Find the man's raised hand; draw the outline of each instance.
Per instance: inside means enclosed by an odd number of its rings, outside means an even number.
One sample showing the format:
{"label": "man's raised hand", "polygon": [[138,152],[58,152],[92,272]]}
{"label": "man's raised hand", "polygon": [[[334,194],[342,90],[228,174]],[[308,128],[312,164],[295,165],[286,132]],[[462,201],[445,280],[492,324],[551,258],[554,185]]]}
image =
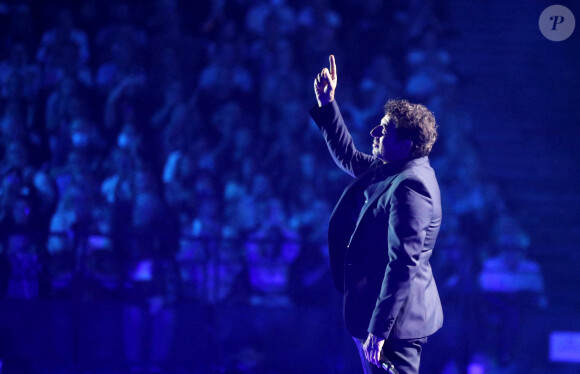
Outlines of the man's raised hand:
{"label": "man's raised hand", "polygon": [[321,73],[319,73],[314,81],[314,89],[319,107],[320,107],[333,101],[337,84],[337,73],[335,59],[333,55],[330,55],[329,58],[330,67],[330,71],[326,68],[322,69]]}

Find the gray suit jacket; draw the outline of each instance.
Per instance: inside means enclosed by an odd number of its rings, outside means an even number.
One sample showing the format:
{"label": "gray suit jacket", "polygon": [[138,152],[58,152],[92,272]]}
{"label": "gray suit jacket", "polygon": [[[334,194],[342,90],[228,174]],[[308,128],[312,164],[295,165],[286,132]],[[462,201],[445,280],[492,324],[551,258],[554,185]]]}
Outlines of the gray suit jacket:
{"label": "gray suit jacket", "polygon": [[[364,339],[369,332],[384,338],[413,339],[429,336],[442,327],[443,315],[440,299],[429,262],[440,226],[442,216],[439,187],[435,175],[427,157],[414,158],[385,164],[371,156],[357,150],[345,125],[337,105],[334,101],[326,106],[312,108],[310,114],[322,132],[331,154],[337,165],[356,179],[345,189],[331,216],[329,227],[329,245],[331,268],[335,285],[344,295],[344,316],[346,327],[352,336]],[[379,169],[383,179],[367,201],[362,198],[364,191]]]}

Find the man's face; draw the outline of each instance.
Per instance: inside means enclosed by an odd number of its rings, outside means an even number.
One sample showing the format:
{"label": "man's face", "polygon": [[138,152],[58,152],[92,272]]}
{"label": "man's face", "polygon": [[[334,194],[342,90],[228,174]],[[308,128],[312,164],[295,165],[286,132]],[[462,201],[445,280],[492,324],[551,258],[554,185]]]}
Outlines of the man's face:
{"label": "man's face", "polygon": [[381,124],[372,129],[370,133],[373,138],[372,154],[384,162],[387,162],[408,157],[410,154],[410,140],[398,139],[396,127],[394,122],[387,113],[381,120]]}

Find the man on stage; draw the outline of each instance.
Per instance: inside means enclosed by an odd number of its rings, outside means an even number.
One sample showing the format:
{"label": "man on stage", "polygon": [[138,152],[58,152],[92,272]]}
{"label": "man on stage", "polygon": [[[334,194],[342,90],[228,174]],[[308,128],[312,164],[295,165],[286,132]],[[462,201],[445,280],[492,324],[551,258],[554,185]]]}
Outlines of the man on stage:
{"label": "man on stage", "polygon": [[371,155],[357,151],[334,98],[337,84],[337,71],[334,56],[330,55],[330,71],[325,67],[313,82],[318,105],[310,110],[310,114],[322,132],[331,154],[337,165],[355,179],[344,191],[332,214],[329,225],[329,245],[331,268],[335,286],[344,296],[344,318],[346,326],[358,347],[365,374],[383,372],[380,362],[389,361],[400,374],[418,373],[422,347],[428,337],[442,326],[443,316],[440,300],[429,262],[440,226],[442,214],[439,189],[435,174],[429,163],[428,156],[437,136],[435,118],[425,106],[401,100],[389,100],[385,106],[385,113],[380,123],[369,132],[374,139]]}

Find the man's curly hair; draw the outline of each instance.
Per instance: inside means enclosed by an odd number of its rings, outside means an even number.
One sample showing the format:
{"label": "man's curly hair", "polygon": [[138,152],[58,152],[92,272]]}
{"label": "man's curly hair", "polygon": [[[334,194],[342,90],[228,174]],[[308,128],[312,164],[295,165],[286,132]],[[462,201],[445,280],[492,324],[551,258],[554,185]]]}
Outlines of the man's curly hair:
{"label": "man's curly hair", "polygon": [[395,122],[398,137],[412,141],[413,145],[411,151],[411,156],[416,157],[427,156],[431,151],[433,145],[437,138],[437,125],[433,113],[423,105],[419,104],[412,104],[405,100],[390,100],[384,105],[385,114],[388,114]]}

